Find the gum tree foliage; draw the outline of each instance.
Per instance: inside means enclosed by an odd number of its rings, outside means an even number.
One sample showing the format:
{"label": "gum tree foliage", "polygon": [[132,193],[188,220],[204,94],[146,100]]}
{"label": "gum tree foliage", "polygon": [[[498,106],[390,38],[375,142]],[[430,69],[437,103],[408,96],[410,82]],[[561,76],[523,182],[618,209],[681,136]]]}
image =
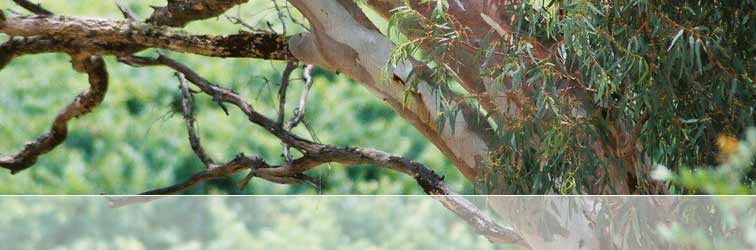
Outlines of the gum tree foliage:
{"label": "gum tree foliage", "polygon": [[[393,59],[397,61],[416,55],[433,67],[433,80],[447,86],[465,80],[458,73],[476,66],[483,81],[492,81],[492,87],[483,95],[514,105],[508,112],[488,111],[487,117],[495,126],[498,147],[491,150],[489,172],[480,178],[485,190],[507,193],[686,193],[678,187],[668,188],[651,180],[649,173],[657,163],[673,169],[689,166],[718,165],[722,152],[714,142],[743,137],[745,129],[756,122],[756,85],[753,81],[755,55],[756,1],[567,1],[534,0],[530,1],[487,1],[490,7],[499,8],[495,13],[480,13],[487,26],[483,36],[477,36],[476,27],[465,26],[465,20],[446,11],[458,4],[453,1],[424,1],[435,6],[428,16],[409,5],[396,9],[391,23],[397,33],[406,35],[406,42],[397,46]],[[443,114],[438,119],[456,115],[456,100],[440,93]],[[459,62],[459,47],[469,47],[474,60]],[[484,108],[485,97],[470,95],[464,100]],[[738,181],[752,182],[751,174]]]}

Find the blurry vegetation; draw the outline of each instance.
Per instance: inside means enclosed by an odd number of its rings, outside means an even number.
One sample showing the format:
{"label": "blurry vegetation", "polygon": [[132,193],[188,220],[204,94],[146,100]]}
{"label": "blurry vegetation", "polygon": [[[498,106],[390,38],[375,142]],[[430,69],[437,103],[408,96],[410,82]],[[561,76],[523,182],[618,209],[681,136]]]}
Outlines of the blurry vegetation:
{"label": "blurry vegetation", "polygon": [[[708,206],[693,206],[683,203],[678,204],[675,210],[695,213],[695,210],[703,210],[705,215],[690,219],[697,222],[691,223],[687,226],[682,224],[674,223],[670,225],[658,225],[658,231],[660,237],[677,245],[693,249],[707,250],[712,249],[753,249],[756,245],[756,201],[753,196],[712,196],[698,198],[703,199],[712,198]],[[756,185],[753,180],[754,172],[753,164],[756,159],[756,128],[751,128],[747,131],[745,139],[741,141],[725,135],[720,135],[717,141],[720,164],[713,166],[682,167],[678,172],[673,172],[663,165],[658,165],[652,174],[655,179],[669,182],[674,192],[681,193],[690,193],[714,195],[744,195],[756,193]]]}
{"label": "blurry vegetation", "polygon": [[719,195],[738,194],[743,195],[756,193],[756,184],[753,179],[755,169],[752,167],[756,158],[756,128],[752,128],[747,131],[745,140],[739,142],[733,138],[725,136],[721,136],[717,142],[722,163],[717,166],[711,167],[701,167],[691,168],[687,167],[680,169],[679,173],[674,173],[664,166],[660,164],[653,173],[655,178],[661,180],[668,181],[676,185],[671,188],[682,188],[681,192],[697,192],[707,194]]}
{"label": "blurry vegetation", "polygon": [[[172,184],[203,168],[202,164],[191,151],[182,117],[175,113],[178,94],[178,82],[170,70],[163,68],[134,68],[118,63],[111,57],[106,57],[110,78],[110,89],[103,104],[90,115],[74,120],[70,125],[68,140],[61,146],[41,157],[36,166],[13,176],[4,171],[0,178],[0,194],[132,194]],[[320,141],[332,144],[371,147],[412,158],[433,167],[459,193],[472,193],[472,188],[442,154],[409,124],[396,116],[390,108],[353,81],[340,75],[316,69],[305,120]],[[27,141],[46,131],[54,115],[87,86],[86,75],[73,72],[67,56],[60,53],[19,57],[0,72],[0,153],[15,152]],[[193,188],[188,194],[422,194],[414,179],[389,171],[363,165],[346,168],[334,165],[315,169],[311,175],[321,178],[326,184],[324,191],[306,186],[278,185],[255,179],[245,190],[236,190],[233,180],[219,180]],[[229,117],[207,97],[197,98],[197,115],[200,134],[210,155],[218,159],[229,159],[241,152],[257,152],[275,165],[281,162],[279,142],[264,131],[246,121],[239,111],[232,110]],[[271,115],[275,112],[277,86],[284,63],[258,60],[209,58],[161,51],[184,62],[204,77],[216,83],[235,90],[252,101],[253,105]],[[57,13],[118,19],[123,17],[112,1],[42,1],[45,7]],[[257,0],[230,10],[225,14],[242,18],[248,23],[264,29],[272,28],[280,32],[280,25],[271,1]],[[192,32],[214,34],[230,34],[238,32],[242,26],[232,24],[225,16],[191,23],[186,28]],[[142,18],[152,13],[149,5],[164,5],[165,1],[130,1],[130,7]],[[10,1],[2,1],[0,8],[25,13]],[[298,96],[302,80],[295,80],[289,96]],[[308,131],[301,126],[295,132],[308,137]],[[298,25],[288,24],[289,33],[295,33]],[[155,55],[154,50],[146,50],[143,55]],[[0,35],[0,42],[7,40],[6,36]],[[302,78],[296,71],[293,78]]]}
{"label": "blurry vegetation", "polygon": [[112,209],[102,197],[6,197],[0,201],[0,208],[5,214],[0,220],[0,238],[4,249],[108,249],[119,250],[164,249],[187,250],[212,249],[264,249],[353,250],[358,249],[373,250],[384,249],[403,250],[426,249],[476,249],[481,250],[508,249],[488,242],[485,237],[476,234],[469,226],[430,197],[333,197],[324,196],[290,197],[169,197],[147,203]]}

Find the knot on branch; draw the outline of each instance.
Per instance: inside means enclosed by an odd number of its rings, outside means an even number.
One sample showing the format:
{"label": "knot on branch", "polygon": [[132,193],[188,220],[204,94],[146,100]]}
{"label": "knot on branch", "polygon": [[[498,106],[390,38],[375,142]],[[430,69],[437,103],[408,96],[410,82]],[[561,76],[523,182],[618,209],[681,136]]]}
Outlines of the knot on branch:
{"label": "knot on branch", "polygon": [[417,182],[421,187],[426,194],[433,195],[446,195],[447,193],[440,186],[445,185],[443,181],[444,177],[438,175],[433,171],[429,169],[425,169],[428,171],[423,171],[419,172],[415,178]]}
{"label": "knot on branch", "polygon": [[229,165],[243,165],[253,169],[260,165],[263,161],[264,160],[260,157],[256,155],[250,156],[248,156],[242,153],[236,155]]}

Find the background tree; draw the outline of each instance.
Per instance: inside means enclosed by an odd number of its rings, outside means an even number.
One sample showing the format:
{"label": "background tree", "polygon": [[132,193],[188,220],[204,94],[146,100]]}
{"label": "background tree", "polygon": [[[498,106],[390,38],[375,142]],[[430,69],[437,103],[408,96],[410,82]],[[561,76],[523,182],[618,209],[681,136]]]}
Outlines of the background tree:
{"label": "background tree", "polygon": [[[659,164],[675,170],[688,166],[716,165],[727,158],[729,141],[737,141],[755,121],[756,89],[754,82],[754,1],[505,1],[410,1],[390,0],[360,1],[336,0],[292,0],[274,4],[282,33],[250,25],[238,18],[229,18],[249,31],[228,35],[210,35],[179,29],[193,20],[212,18],[248,1],[184,1],[169,1],[165,7],[157,7],[144,22],[124,4],[120,4],[125,20],[57,15],[25,1],[15,1],[38,15],[1,12],[0,32],[11,36],[0,48],[0,61],[3,66],[19,55],[61,51],[70,55],[74,70],[88,74],[90,87],[59,113],[48,133],[26,144],[21,150],[0,159],[0,165],[15,173],[32,166],[40,156],[62,143],[68,133],[67,121],[90,112],[104,100],[109,78],[102,56],[113,55],[121,62],[133,66],[165,66],[175,71],[180,88],[174,107],[184,117],[191,148],[205,169],[172,186],[146,192],[150,194],[177,193],[208,180],[228,177],[240,171],[248,171],[238,187],[243,187],[254,177],[278,183],[305,183],[320,187],[321,181],[305,172],[326,163],[368,164],[410,175],[429,194],[454,194],[439,175],[421,163],[373,149],[330,145],[297,128],[305,115],[312,74],[309,66],[302,70],[304,83],[294,105],[287,106],[287,91],[298,63],[345,75],[360,83],[427,138],[468,181],[485,193],[644,194],[695,192],[673,183],[671,187],[650,178],[653,168]],[[149,48],[214,57],[289,61],[280,78],[272,116],[267,116],[245,96],[221,84],[214,84],[168,53],[139,52]],[[241,154],[225,161],[208,153],[195,130],[194,96],[203,96],[228,116],[241,116],[282,142],[280,165],[258,156]],[[436,196],[445,206],[463,217],[488,239],[537,249],[554,245],[594,248],[609,243],[574,233],[555,238],[512,220],[514,230],[497,225],[464,200],[454,196]],[[367,9],[389,20],[389,31],[379,29],[376,21],[364,13]],[[575,215],[566,203],[555,204],[554,216],[565,218]],[[591,223],[567,223],[567,232],[585,232]],[[580,204],[587,209],[599,201],[588,200]],[[745,174],[737,180],[750,183],[753,176]],[[746,170],[754,165],[752,159],[745,159]]]}

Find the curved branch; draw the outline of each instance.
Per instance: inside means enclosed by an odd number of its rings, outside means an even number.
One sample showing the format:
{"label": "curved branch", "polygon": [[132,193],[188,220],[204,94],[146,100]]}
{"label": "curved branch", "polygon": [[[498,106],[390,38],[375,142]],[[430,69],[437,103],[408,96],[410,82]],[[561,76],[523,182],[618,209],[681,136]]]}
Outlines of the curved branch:
{"label": "curved branch", "polygon": [[276,122],[263,115],[255,110],[252,105],[245,101],[244,98],[232,91],[211,83],[186,66],[172,59],[160,54],[157,58],[141,57],[135,56],[121,59],[132,65],[155,66],[166,66],[185,75],[187,79],[196,86],[203,92],[210,96],[215,100],[233,105],[240,109],[247,117],[249,121],[262,127],[288,145],[306,152],[316,152],[318,149],[317,144],[283,130]]}
{"label": "curved branch", "polygon": [[14,174],[31,166],[36,162],[39,156],[50,151],[64,141],[67,135],[68,129],[68,123],[71,119],[76,118],[89,113],[103,101],[108,85],[108,74],[103,60],[99,57],[94,57],[86,56],[83,58],[74,58],[74,68],[79,69],[87,73],[89,77],[90,88],[77,96],[75,100],[60,112],[55,119],[48,133],[32,141],[26,143],[21,151],[13,155],[0,157],[0,167],[7,168]]}
{"label": "curved branch", "polygon": [[281,128],[281,124],[267,118],[253,110],[252,106],[231,91],[210,83],[185,66],[167,57],[161,55],[156,58],[133,57],[129,62],[144,65],[165,65],[187,76],[188,80],[209,96],[237,106],[247,115],[250,121],[266,129],[287,144],[303,150],[305,155],[281,167],[272,167],[258,157],[248,157],[240,155],[230,162],[222,166],[198,172],[186,180],[168,187],[145,192],[144,195],[155,195],[174,194],[182,191],[192,186],[209,180],[231,176],[238,171],[249,168],[252,172],[243,181],[243,186],[251,176],[259,176],[265,179],[276,182],[282,179],[292,179],[298,181],[305,181],[304,172],[320,165],[328,163],[357,164],[369,164],[398,171],[414,178],[427,194],[431,195],[445,206],[463,219],[479,233],[483,235],[493,242],[515,244],[530,249],[529,245],[512,229],[502,227],[475,207],[472,203],[454,193],[444,182],[444,178],[420,163],[398,156],[389,154],[378,150],[366,148],[338,147],[311,142],[300,138]]}
{"label": "curved branch", "polygon": [[187,179],[174,185],[145,192],[139,195],[166,195],[179,193],[195,185],[211,180],[228,177],[239,171],[252,168],[265,167],[268,165],[260,158],[255,156],[251,157],[248,157],[244,155],[239,155],[231,161],[221,166],[204,170],[194,174]]}
{"label": "curved branch", "polygon": [[289,62],[281,75],[280,84],[278,95],[278,112],[277,123],[281,126],[283,126],[285,115],[286,96],[288,88],[290,81],[290,77],[293,72],[298,65],[292,62]]}
{"label": "curved branch", "polygon": [[[326,145],[322,145],[323,149],[320,153],[306,155],[294,161],[288,167],[271,167],[258,157],[248,157],[240,155],[230,162],[220,167],[202,171],[175,185],[146,192],[140,195],[161,195],[176,194],[193,186],[210,180],[228,177],[239,171],[250,168],[254,171],[255,175],[267,180],[277,182],[288,179],[302,181],[303,172],[323,164],[330,163],[354,164],[367,163],[404,173],[414,178],[424,191],[467,222],[478,233],[486,237],[492,242],[518,245],[530,250],[529,245],[511,228],[502,227],[467,200],[453,192],[446,184],[441,177],[420,163],[373,149],[365,148],[340,148]],[[132,199],[144,200],[144,197],[135,196],[116,200],[111,199],[111,203],[115,206],[127,205],[133,203]]]}
{"label": "curved branch", "polygon": [[192,108],[191,96],[185,78],[183,74],[177,72],[175,76],[179,79],[181,96],[181,107],[183,115],[186,125],[190,143],[191,147],[200,160],[202,161],[206,168],[210,169],[215,167],[215,163],[213,161],[206,153],[204,149],[201,145],[200,140],[196,133],[195,122],[194,114]]}
{"label": "curved branch", "polygon": [[[13,37],[8,41],[0,45],[0,69],[4,68],[12,59],[20,55],[53,52],[65,52],[72,56],[74,69],[89,73],[90,89],[79,95],[76,100],[64,109],[56,118],[49,132],[33,141],[27,142],[22,150],[14,155],[0,157],[0,167],[11,169],[12,174],[27,168],[34,164],[39,156],[50,151],[62,142],[67,134],[67,122],[71,119],[88,113],[102,101],[107,90],[108,76],[104,61],[99,57],[88,56],[108,54],[125,56],[144,48],[135,45],[133,41],[111,41],[85,40],[81,39],[85,34],[62,36],[56,31],[51,34],[19,38]],[[148,22],[158,25],[165,25],[182,26],[190,21],[208,18],[215,16],[236,5],[246,2],[246,0],[222,1],[205,1],[189,0],[177,1],[169,0],[168,6],[162,9],[158,6]],[[54,14],[37,4],[24,0],[14,0],[17,4],[38,15],[37,19]],[[214,37],[218,43],[233,45],[233,41],[243,41],[255,38],[250,34],[240,34],[223,37]],[[8,18],[0,9],[0,32],[9,25],[22,25],[26,23],[15,23],[16,19]],[[224,51],[232,54],[236,51],[241,54],[252,46],[242,44]],[[288,49],[283,49],[284,54],[288,54]],[[283,38],[278,38],[274,40],[286,40]],[[267,39],[257,39],[262,42]],[[257,50],[256,54],[263,53]]]}
{"label": "curved branch", "polygon": [[306,65],[303,71],[303,75],[305,80],[305,84],[303,89],[301,93],[298,105],[294,110],[294,115],[284,126],[284,130],[289,131],[298,125],[302,120],[304,116],[306,109],[307,100],[308,94],[313,83],[311,74],[313,66],[311,65]]}

